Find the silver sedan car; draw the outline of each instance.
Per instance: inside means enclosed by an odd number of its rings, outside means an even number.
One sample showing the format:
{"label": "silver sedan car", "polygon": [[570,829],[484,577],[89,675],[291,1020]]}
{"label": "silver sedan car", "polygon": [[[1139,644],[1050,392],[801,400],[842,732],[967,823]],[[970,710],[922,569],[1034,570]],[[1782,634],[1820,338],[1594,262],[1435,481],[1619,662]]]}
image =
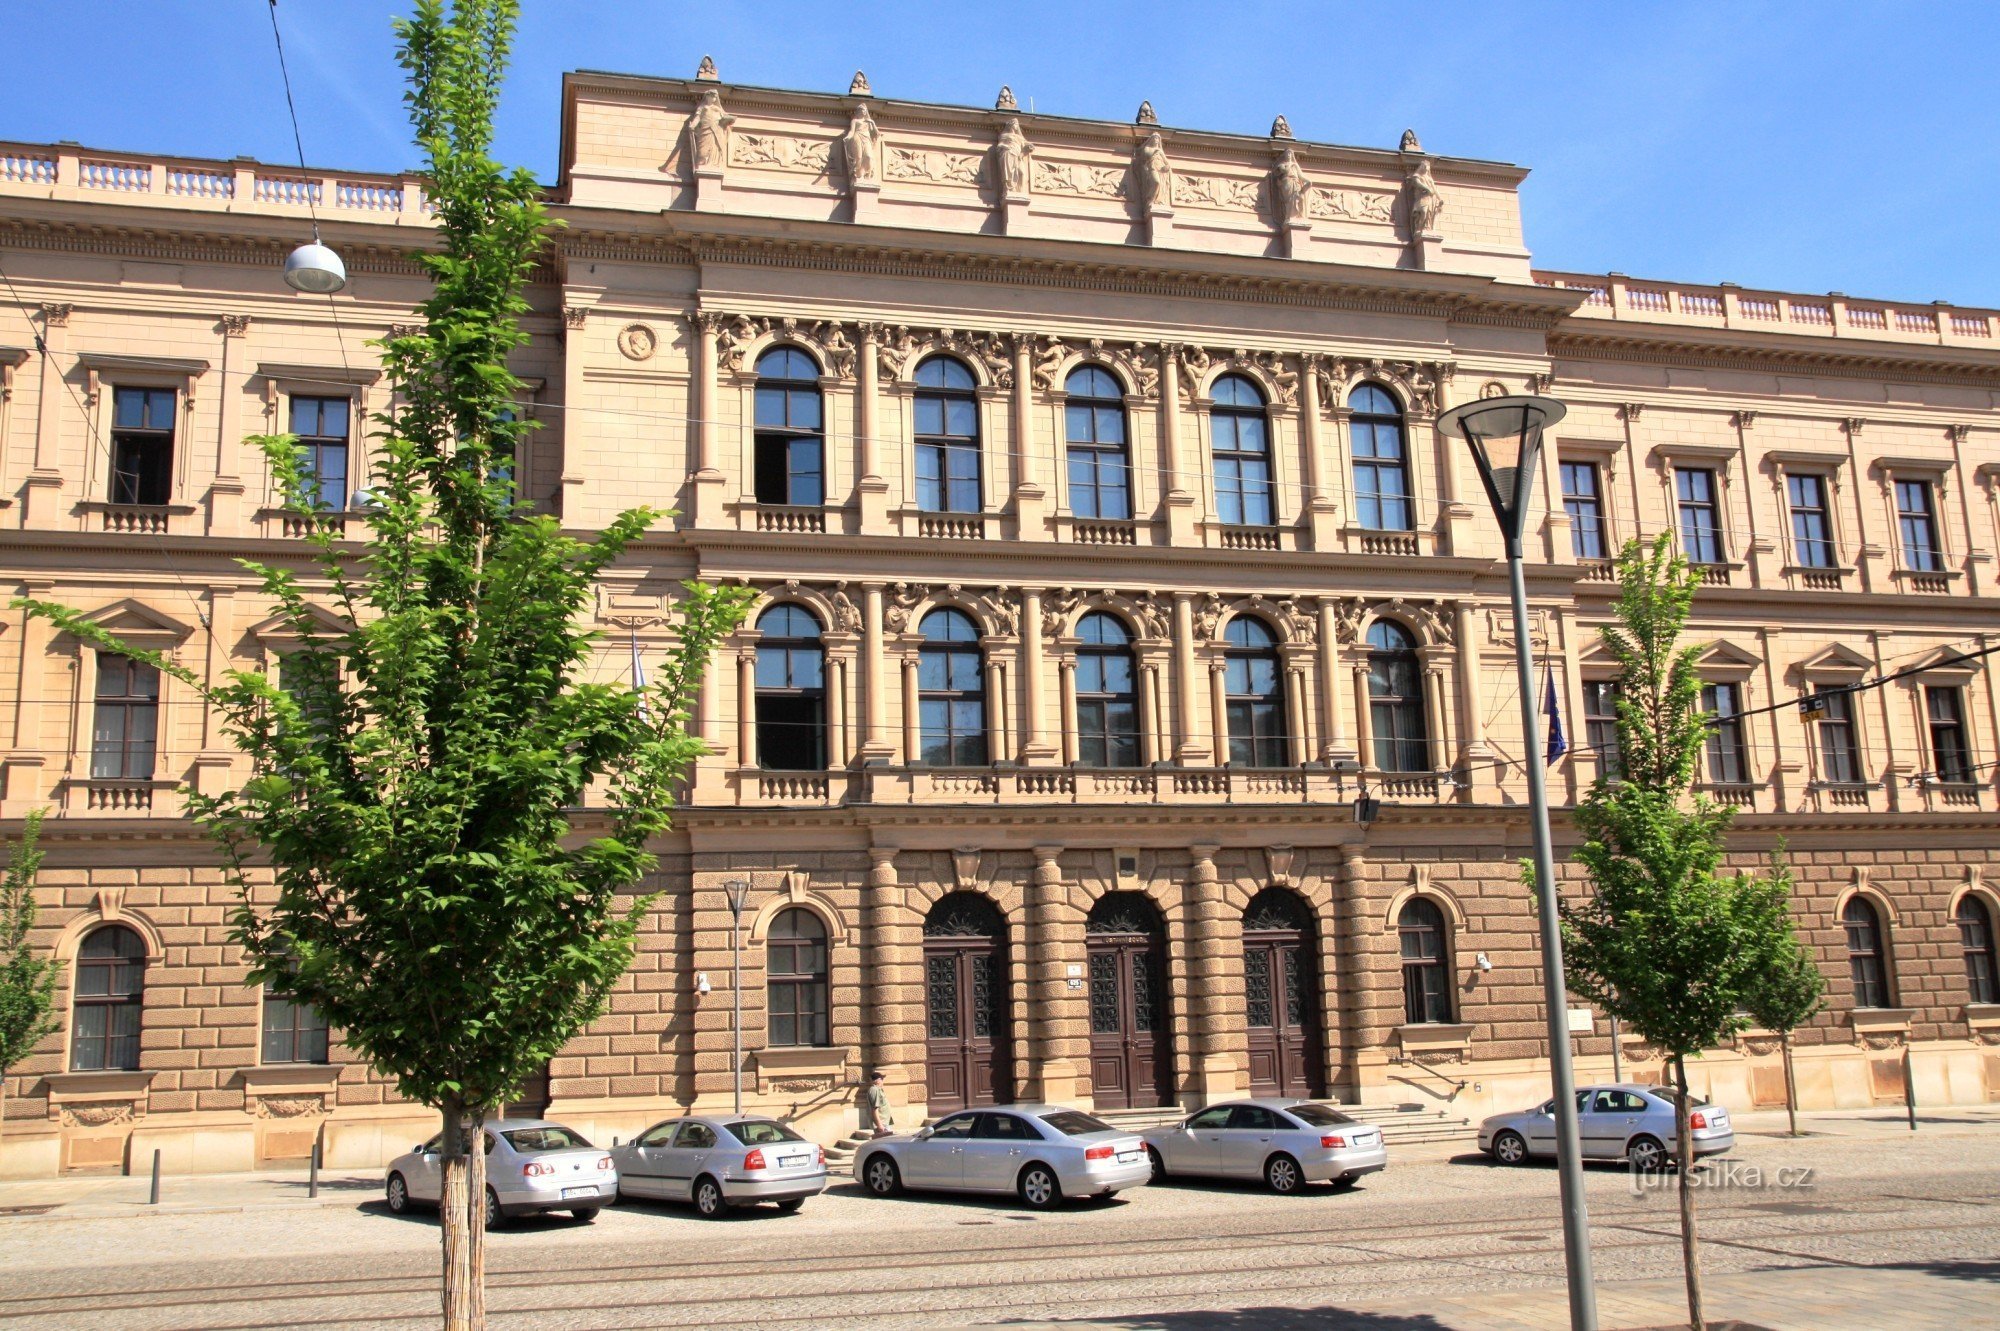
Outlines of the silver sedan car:
{"label": "silver sedan car", "polygon": [[781,1122],[764,1116],[685,1117],[658,1123],[613,1152],[622,1196],[692,1203],[703,1217],[721,1218],[733,1207],[771,1201],[782,1211],[794,1211],[828,1185],[824,1150]]}
{"label": "silver sedan car", "polygon": [[[1582,1153],[1585,1159],[1627,1160],[1634,1169],[1653,1170],[1665,1167],[1673,1161],[1676,1126],[1674,1099],[1660,1088],[1636,1083],[1585,1087],[1576,1092]],[[1479,1147],[1501,1163],[1520,1164],[1535,1156],[1553,1156],[1557,1150],[1553,1099],[1529,1110],[1489,1117],[1480,1124]],[[1727,1110],[1694,1097],[1690,1107],[1690,1140],[1695,1158],[1725,1152],[1735,1145]]]}
{"label": "silver sedan car", "polygon": [[[517,1216],[565,1210],[582,1222],[594,1219],[600,1208],[617,1200],[619,1181],[611,1156],[566,1126],[543,1120],[500,1119],[483,1125],[487,1180],[486,1219],[489,1229]],[[443,1172],[442,1133],[389,1163],[386,1185],[386,1201],[392,1213],[402,1214],[418,1203],[436,1206],[441,1200]]]}
{"label": "silver sedan car", "polygon": [[891,1197],[905,1188],[980,1193],[1014,1193],[1031,1208],[1045,1209],[1068,1197],[1105,1197],[1149,1182],[1151,1167],[1144,1140],[1075,1109],[1045,1104],[1026,1104],[960,1112],[912,1135],[884,1137],[867,1143],[857,1155],[854,1173],[873,1196]]}
{"label": "silver sedan car", "polygon": [[1283,1098],[1225,1102],[1205,1108],[1177,1125],[1147,1132],[1146,1139],[1153,1156],[1156,1180],[1177,1175],[1263,1180],[1274,1193],[1294,1194],[1307,1182],[1329,1182],[1338,1187],[1350,1186],[1363,1175],[1385,1169],[1388,1156],[1380,1129],[1361,1123],[1332,1106]]}

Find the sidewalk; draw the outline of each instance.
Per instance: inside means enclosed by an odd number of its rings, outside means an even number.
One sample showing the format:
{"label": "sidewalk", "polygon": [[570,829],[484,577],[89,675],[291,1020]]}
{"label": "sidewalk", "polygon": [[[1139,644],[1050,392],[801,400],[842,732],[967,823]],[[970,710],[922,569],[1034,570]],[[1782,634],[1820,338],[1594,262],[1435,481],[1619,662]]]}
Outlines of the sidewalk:
{"label": "sidewalk", "polygon": [[0,1182],[0,1222],[21,1219],[80,1219],[168,1214],[194,1214],[324,1206],[352,1206],[381,1196],[383,1186],[381,1173],[321,1172],[318,1198],[310,1198],[307,1170],[298,1168],[254,1173],[162,1176],[160,1204],[149,1204],[150,1175],[75,1175],[54,1179]]}

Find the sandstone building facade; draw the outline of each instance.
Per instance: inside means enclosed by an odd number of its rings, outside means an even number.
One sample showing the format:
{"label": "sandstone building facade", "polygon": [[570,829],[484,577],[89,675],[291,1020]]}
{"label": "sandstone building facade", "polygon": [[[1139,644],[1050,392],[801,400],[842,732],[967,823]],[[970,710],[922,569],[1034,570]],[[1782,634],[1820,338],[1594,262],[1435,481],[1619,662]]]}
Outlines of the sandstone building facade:
{"label": "sandstone building facade", "polygon": [[[1433,429],[1439,412],[1476,395],[1539,390],[1569,404],[1540,476],[1529,598],[1573,750],[1551,769],[1555,799],[1573,801],[1606,762],[1608,554],[1666,530],[1704,570],[1696,618],[1716,728],[1707,784],[1743,810],[1731,845],[1746,866],[1783,841],[1799,874],[1798,915],[1834,986],[1831,1007],[1801,1038],[1800,1091],[1809,1106],[1901,1102],[1907,1048],[1920,1104],[2000,1097],[1994,942],[2000,707],[1984,651],[2000,628],[2000,313],[1533,269],[1511,165],[1296,141],[1281,118],[1266,139],[1022,114],[1005,92],[993,111],[741,87],[696,80],[576,74],[565,81],[559,235],[534,293],[520,410],[539,426],[516,465],[522,497],[583,530],[638,502],[679,510],[604,580],[596,610],[607,677],[667,645],[682,579],[744,580],[759,607],[714,663],[698,717],[709,746],[660,860],[663,897],[612,1008],[523,1094],[605,1139],[732,1095],[834,1138],[866,1069],[885,1069],[900,1121],[964,1104],[1036,1097],[1118,1110],[1277,1090],[1480,1113],[1546,1090],[1521,764],[1540,760],[1546,736],[1521,734],[1500,545],[1468,464]],[[0,144],[0,579],[14,594],[61,600],[201,671],[279,667],[288,644],[234,560],[295,558],[298,539],[246,434],[297,429],[337,509],[367,484],[366,414],[387,400],[368,340],[413,317],[430,223],[419,179]],[[245,1168],[306,1155],[366,1166],[429,1130],[306,1009],[248,987],[224,922],[234,896],[177,791],[222,789],[245,769],[197,698],[12,611],[0,632],[0,818],[49,807],[42,940],[69,963],[62,1032],[6,1079],[0,1174],[118,1167],[161,1148],[170,1168]],[[1698,1064],[1709,1092],[1742,1109],[1782,1097],[1773,1041],[1753,1031]],[[353,278],[335,298],[294,295],[276,277],[314,210]],[[730,884],[743,884],[744,1065],[730,1066]],[[1578,1037],[1586,1074],[1609,1073],[1612,1040],[1600,1019]],[[1658,1054],[1623,1039],[1620,1066],[1657,1077]],[[1769,705],[1836,689],[1818,720]]]}

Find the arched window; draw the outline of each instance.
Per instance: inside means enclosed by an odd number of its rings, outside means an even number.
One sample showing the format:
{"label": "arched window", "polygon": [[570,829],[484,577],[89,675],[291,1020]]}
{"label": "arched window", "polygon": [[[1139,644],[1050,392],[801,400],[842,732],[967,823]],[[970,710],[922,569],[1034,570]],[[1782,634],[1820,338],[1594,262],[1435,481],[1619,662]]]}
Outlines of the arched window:
{"label": "arched window", "polygon": [[1254,767],[1280,767],[1289,764],[1284,702],[1275,634],[1256,618],[1238,614],[1229,621],[1224,630],[1227,721],[1230,764]]}
{"label": "arched window", "polygon": [[1351,450],[1356,496],[1356,516],[1361,527],[1377,530],[1404,531],[1413,530],[1411,495],[1403,415],[1393,395],[1375,384],[1362,384],[1349,397]]}
{"label": "arched window", "polygon": [[1272,487],[1268,423],[1265,397],[1255,384],[1241,375],[1226,375],[1217,380],[1212,391],[1211,432],[1218,519],[1227,525],[1268,526],[1273,522]]}
{"label": "arched window", "polygon": [[106,925],[93,930],[83,939],[75,965],[72,1019],[71,1071],[137,1070],[140,1065],[140,1037],[146,955],[145,944],[137,932],[123,925]]}
{"label": "arched window", "polygon": [[1885,937],[1877,910],[1870,902],[1858,895],[1849,900],[1842,913],[1856,1008],[1883,1008],[1893,1006],[1893,998],[1890,992]]}
{"label": "arched window", "polygon": [[1066,380],[1066,436],[1068,448],[1069,504],[1073,516],[1085,518],[1126,519],[1131,517],[1126,421],[1122,390],[1116,378],[1097,366],[1082,366],[1071,373]]}
{"label": "arched window", "polygon": [[1980,899],[1968,893],[1959,902],[1955,915],[1959,931],[1971,1002],[1987,1004],[2000,1003],[2000,976],[1996,976],[1995,935],[1991,913]]}
{"label": "arched window", "polygon": [[815,912],[802,907],[791,907],[778,912],[768,930],[766,953],[767,972],[768,1044],[775,1046],[826,1046],[830,1044],[827,930]]}
{"label": "arched window", "polygon": [[1391,620],[1377,620],[1367,634],[1371,730],[1377,770],[1388,772],[1421,772],[1431,770],[1422,681],[1414,639],[1406,629]]}
{"label": "arched window", "polygon": [[1406,1023],[1443,1023],[1451,1021],[1451,992],[1446,930],[1443,914],[1435,903],[1421,897],[1411,899],[1401,908],[1398,918]]}
{"label": "arched window", "polygon": [[923,619],[919,669],[921,762],[934,766],[985,766],[988,760],[985,687],[978,629],[966,614],[946,607],[932,612]]}
{"label": "arched window", "polygon": [[795,604],[782,603],[771,606],[759,619],[755,670],[758,765],[771,770],[824,770],[825,762],[826,703],[821,625],[809,610]]}
{"label": "arched window", "polygon": [[935,356],[918,365],[915,375],[914,419],[918,508],[926,512],[978,513],[982,510],[978,410],[973,374],[960,362],[947,356]]}
{"label": "arched window", "polygon": [[794,347],[779,346],[765,352],[756,362],[754,488],[758,504],[818,506],[824,502],[824,427],[818,367],[806,353]]}
{"label": "arched window", "polygon": [[1079,762],[1096,767],[1134,767],[1140,763],[1134,657],[1130,649],[1130,632],[1116,616],[1101,611],[1085,615],[1076,629],[1083,645],[1078,649],[1074,681]]}

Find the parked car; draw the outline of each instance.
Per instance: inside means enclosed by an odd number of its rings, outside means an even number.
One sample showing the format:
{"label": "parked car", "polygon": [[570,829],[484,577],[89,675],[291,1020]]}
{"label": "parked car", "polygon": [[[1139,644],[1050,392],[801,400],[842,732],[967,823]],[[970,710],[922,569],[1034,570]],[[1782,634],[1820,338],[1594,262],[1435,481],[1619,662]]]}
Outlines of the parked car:
{"label": "parked car", "polygon": [[1044,1103],[959,1112],[913,1134],[884,1137],[867,1143],[856,1156],[855,1174],[873,1196],[888,1197],[908,1189],[986,1193],[1014,1193],[1031,1208],[1047,1209],[1067,1197],[1107,1197],[1148,1182],[1152,1171],[1144,1140],[1075,1109]]}
{"label": "parked car", "polygon": [[1308,1183],[1327,1182],[1341,1188],[1386,1167],[1387,1155],[1381,1131],[1325,1104],[1281,1098],[1234,1101],[1209,1106],[1176,1125],[1146,1132],[1156,1180],[1176,1175],[1262,1180],[1274,1192],[1291,1195]]}
{"label": "parked car", "polygon": [[[566,1210],[579,1221],[592,1221],[602,1207],[616,1201],[619,1180],[611,1157],[569,1127],[544,1120],[500,1119],[483,1126],[487,1181],[485,1222],[492,1228],[516,1216]],[[403,1214],[416,1204],[437,1205],[441,1199],[443,1173],[440,1135],[390,1162],[386,1183],[387,1204],[392,1213]]]}
{"label": "parked car", "polygon": [[824,1150],[781,1122],[764,1116],[684,1117],[659,1123],[612,1152],[622,1196],[692,1203],[703,1217],[721,1218],[733,1207],[771,1201],[782,1211],[796,1211],[806,1199],[825,1190],[827,1179]]}
{"label": "parked car", "polygon": [[[1639,1170],[1661,1169],[1673,1161],[1676,1125],[1674,1100],[1660,1088],[1634,1084],[1583,1087],[1576,1092],[1582,1153],[1585,1159],[1625,1160]],[[1535,1156],[1553,1156],[1557,1150],[1553,1098],[1530,1110],[1488,1117],[1479,1130],[1479,1147],[1501,1163],[1520,1164]],[[1727,1109],[1696,1098],[1691,1098],[1690,1137],[1694,1157],[1723,1153],[1734,1147],[1734,1137]]]}

